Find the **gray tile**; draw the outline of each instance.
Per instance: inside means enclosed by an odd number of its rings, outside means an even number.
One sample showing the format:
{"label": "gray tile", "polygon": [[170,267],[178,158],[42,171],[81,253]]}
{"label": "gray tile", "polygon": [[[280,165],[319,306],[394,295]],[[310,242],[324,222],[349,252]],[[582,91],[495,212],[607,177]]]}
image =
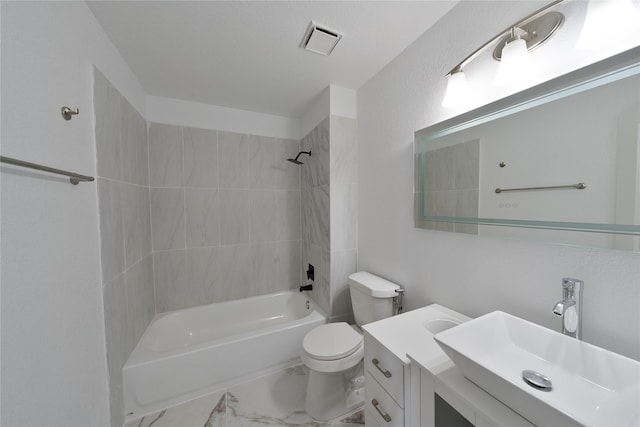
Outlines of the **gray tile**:
{"label": "gray tile", "polygon": [[220,200],[220,240],[222,245],[249,243],[250,237],[249,190],[221,190],[219,194]]}
{"label": "gray tile", "polygon": [[[331,296],[332,291],[331,286],[331,278],[332,262],[330,250],[322,248],[321,252],[320,273],[319,277],[315,281],[315,287],[317,287],[316,295],[319,295],[317,300],[321,306],[329,316],[332,312],[331,303],[332,305]],[[315,270],[318,271],[317,265]]]}
{"label": "gray tile", "polygon": [[155,297],[153,275],[153,270],[152,255],[149,254],[125,272],[127,299],[127,312],[128,326],[133,332],[131,335],[133,339],[131,346],[132,350],[141,337],[155,314]]}
{"label": "gray tile", "polygon": [[276,260],[276,284],[277,290],[297,289],[303,282],[300,272],[300,268],[302,257],[301,240],[283,241],[276,242],[277,259]]}
{"label": "gray tile", "polygon": [[[476,190],[462,190],[456,191],[456,205],[455,212],[457,217],[474,218],[478,218],[479,204],[479,190],[475,189]],[[461,233],[472,234],[478,234],[478,225],[474,224],[454,223],[454,231]]]}
{"label": "gray tile", "polygon": [[127,300],[125,280],[125,275],[121,274],[103,286],[104,310],[107,354],[107,358],[110,377],[121,370],[132,349],[129,344],[132,340],[133,334],[129,333],[129,327],[130,323],[127,308]]}
{"label": "gray tile", "polygon": [[142,117],[129,103],[123,96],[122,101],[122,171],[122,179],[126,182],[144,186],[148,185],[149,170],[148,167],[148,152],[147,129],[146,121]]}
{"label": "gray tile", "polygon": [[478,218],[479,206],[479,189],[473,190],[459,190],[455,192],[456,198],[455,216],[459,217],[474,218]]}
{"label": "gray tile", "polygon": [[275,191],[276,203],[275,234],[276,240],[293,240],[300,239],[301,233],[301,202],[300,191]]}
{"label": "gray tile", "polygon": [[94,66],[94,97],[95,121],[96,152],[97,150],[97,172],[98,176],[117,180],[121,179],[122,156],[121,145],[122,114],[121,105],[121,96],[104,76]]}
{"label": "gray tile", "polygon": [[98,193],[100,217],[100,237],[102,269],[102,275],[103,283],[106,283],[125,270],[125,256],[122,205],[123,184],[114,181],[98,178]]}
{"label": "gray tile", "polygon": [[276,162],[275,155],[275,139],[273,138],[252,135],[248,137],[249,170],[249,188],[254,189],[271,189],[275,188],[275,166]]}
{"label": "gray tile", "polygon": [[457,199],[456,191],[425,191],[424,207],[424,211],[427,216],[455,216],[455,210]]}
{"label": "gray tile", "polygon": [[312,155],[304,160],[305,166],[302,167],[302,187],[305,188],[328,184],[330,180],[330,120],[328,117],[302,139],[301,144],[303,151],[311,150]]}
{"label": "gray tile", "polygon": [[149,190],[148,188],[130,184],[121,184],[122,192],[122,203],[123,221],[125,240],[125,258],[127,268],[138,262],[142,258],[149,254],[151,248],[150,219]]}
{"label": "gray tile", "polygon": [[294,158],[300,150],[300,143],[294,140],[278,139],[275,143],[275,188],[282,190],[300,190],[300,173],[303,168],[290,162],[289,163],[288,158]]}
{"label": "gray tile", "polygon": [[122,378],[122,368],[129,354],[127,351],[128,331],[126,303],[126,293],[123,273],[104,286],[103,290],[107,359],[109,380],[110,407],[112,424],[121,426],[124,420],[124,406]]}
{"label": "gray tile", "polygon": [[220,280],[221,286],[216,289],[216,301],[225,301],[248,297],[254,295],[255,285],[251,279],[252,254],[250,245],[244,243],[243,245],[223,246],[219,248],[220,260]]}
{"label": "gray tile", "polygon": [[150,185],[154,187],[174,187],[183,185],[183,164],[182,129],[176,126],[154,123],[149,124],[149,155]]}
{"label": "gray tile", "polygon": [[450,146],[425,153],[425,189],[431,191],[454,190],[454,177],[453,150]]}
{"label": "gray tile", "polygon": [[183,128],[184,148],[184,170],[185,186],[196,187],[200,187],[217,188],[218,184],[218,131],[193,128]]}
{"label": "gray tile", "polygon": [[276,238],[276,196],[274,191],[270,190],[251,190],[249,193],[250,201],[250,219],[251,243],[259,242],[274,241]]}
{"label": "gray tile", "polygon": [[185,191],[186,211],[186,244],[188,248],[212,246],[218,246],[220,242],[219,221],[220,223],[220,209],[218,191],[214,189],[187,188]]}
{"label": "gray tile", "polygon": [[479,189],[479,139],[459,144],[452,147],[455,185],[455,189],[459,190],[468,189]]}
{"label": "gray tile", "polygon": [[243,134],[219,131],[218,136],[218,148],[219,188],[224,189],[249,189],[249,169],[248,136]]}
{"label": "gray tile", "polygon": [[252,295],[261,295],[270,293],[281,290],[281,285],[276,281],[277,275],[277,246],[275,242],[265,242],[251,245],[251,260],[250,269],[251,273],[250,278],[252,286]]}
{"label": "gray tile", "polygon": [[151,208],[151,215],[153,250],[181,249],[185,249],[184,189],[162,188],[153,188],[150,190]]}
{"label": "gray tile", "polygon": [[188,306],[195,306],[217,302],[218,287],[225,285],[220,282],[220,256],[218,247],[204,248],[188,249],[186,254],[187,276],[187,302]]}
{"label": "gray tile", "polygon": [[176,251],[169,251],[155,252],[153,255],[153,263],[155,283],[156,311],[159,313],[188,307],[187,281],[186,260],[186,250],[178,250]]}
{"label": "gray tile", "polygon": [[324,248],[329,248],[330,229],[329,226],[330,217],[329,194],[330,189],[328,184],[318,187],[314,187],[309,190],[302,191],[302,231],[303,239],[311,242]]}
{"label": "gray tile", "polygon": [[302,253],[301,274],[302,284],[307,284],[311,282],[306,279],[306,271],[309,264],[314,265],[315,277],[313,284],[313,289],[310,294],[312,298],[326,313],[330,313],[329,284],[330,279],[328,272],[330,269],[330,259],[328,256],[328,251],[323,251],[319,246],[304,240],[302,243]]}

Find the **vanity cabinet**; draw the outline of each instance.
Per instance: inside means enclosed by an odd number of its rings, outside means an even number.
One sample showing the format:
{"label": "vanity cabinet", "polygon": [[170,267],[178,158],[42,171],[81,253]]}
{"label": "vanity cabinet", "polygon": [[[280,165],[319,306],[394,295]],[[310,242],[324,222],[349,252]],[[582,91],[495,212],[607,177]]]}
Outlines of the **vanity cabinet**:
{"label": "vanity cabinet", "polygon": [[365,415],[367,426],[372,419],[376,424],[387,427],[403,427],[405,423],[404,409],[405,405],[405,368],[404,363],[367,332],[365,332],[364,344],[365,384]]}
{"label": "vanity cabinet", "polygon": [[[416,380],[412,380],[412,368],[407,353],[412,353],[420,356],[421,360],[430,360],[437,364],[450,361],[433,339],[433,332],[428,329],[432,321],[439,321],[438,326],[444,321],[458,324],[466,321],[470,318],[435,304],[385,319],[364,325],[365,415],[366,426],[397,427],[416,427],[420,425],[419,408],[420,379],[418,373]],[[419,371],[419,365],[415,369]]]}
{"label": "vanity cabinet", "polygon": [[[449,364],[441,365],[435,369],[422,367],[414,371],[414,378],[419,370],[420,384],[420,412],[418,425],[422,427],[536,427],[524,418],[465,378],[462,374],[450,361]],[[414,368],[419,367],[415,363]]]}

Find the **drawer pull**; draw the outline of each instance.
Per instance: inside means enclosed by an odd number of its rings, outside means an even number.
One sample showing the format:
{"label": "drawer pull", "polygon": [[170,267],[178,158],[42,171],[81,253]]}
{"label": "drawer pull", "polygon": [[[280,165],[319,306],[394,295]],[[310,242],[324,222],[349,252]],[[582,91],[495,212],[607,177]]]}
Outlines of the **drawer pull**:
{"label": "drawer pull", "polygon": [[386,422],[390,422],[391,420],[391,416],[386,413],[382,410],[381,410],[379,406],[379,401],[378,403],[377,399],[372,399],[371,403],[380,415]]}
{"label": "drawer pull", "polygon": [[380,366],[380,362],[375,358],[371,360],[373,364],[386,378],[389,378],[393,375],[389,371],[385,369]]}

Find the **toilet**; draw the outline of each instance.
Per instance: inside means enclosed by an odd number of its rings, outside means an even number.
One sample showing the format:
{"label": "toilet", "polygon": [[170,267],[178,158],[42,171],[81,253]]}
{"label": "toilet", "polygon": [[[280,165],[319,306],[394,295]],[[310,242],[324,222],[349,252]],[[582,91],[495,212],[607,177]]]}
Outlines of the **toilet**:
{"label": "toilet", "polygon": [[358,326],[392,316],[394,309],[394,298],[398,296],[400,286],[367,272],[358,272],[350,275],[348,280],[352,304],[356,325],[350,325],[345,322],[330,323],[316,327],[305,335],[300,356],[302,361],[309,369],[309,373],[305,403],[305,412],[316,420],[327,421],[346,414],[362,405],[364,398],[364,383],[363,360],[364,352],[363,335]]}

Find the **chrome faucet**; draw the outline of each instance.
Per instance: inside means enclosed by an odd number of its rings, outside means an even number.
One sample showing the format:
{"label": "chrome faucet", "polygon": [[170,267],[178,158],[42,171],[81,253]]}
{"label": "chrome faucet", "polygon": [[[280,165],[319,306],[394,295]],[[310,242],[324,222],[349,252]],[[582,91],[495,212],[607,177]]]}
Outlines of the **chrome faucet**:
{"label": "chrome faucet", "polygon": [[582,294],[584,282],[580,280],[568,278],[563,278],[562,283],[562,300],[556,303],[552,311],[556,315],[562,318],[562,333],[581,340],[582,335]]}

